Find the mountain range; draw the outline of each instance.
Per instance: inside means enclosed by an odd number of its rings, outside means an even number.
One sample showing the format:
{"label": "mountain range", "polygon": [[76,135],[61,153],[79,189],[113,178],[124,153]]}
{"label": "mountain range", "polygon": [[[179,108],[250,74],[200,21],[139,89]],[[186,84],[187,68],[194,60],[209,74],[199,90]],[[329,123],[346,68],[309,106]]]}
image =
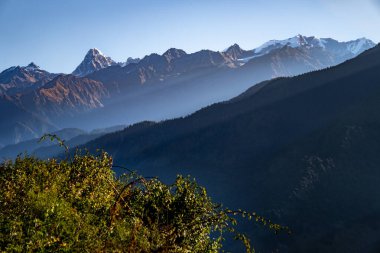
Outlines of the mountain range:
{"label": "mountain range", "polygon": [[[129,58],[125,63],[117,63],[96,49],[89,50],[81,64],[70,74],[56,74],[40,69],[34,62],[25,67],[12,67],[0,73],[0,98],[3,102],[2,110],[4,117],[0,124],[1,129],[20,129],[10,134],[4,133],[4,138],[0,136],[1,145],[11,144],[41,136],[46,131],[56,131],[63,128],[78,127],[88,130],[123,124],[131,124],[145,120],[157,121],[186,115],[206,106],[234,97],[253,85],[262,81],[282,76],[292,76],[336,65],[357,55],[376,44],[364,38],[348,42],[339,42],[332,39],[320,39],[300,35],[281,41],[271,41],[253,50],[243,50],[236,44],[221,52],[205,50],[189,54],[182,50],[171,48],[161,55],[152,54],[139,59]],[[10,107],[19,111],[10,115]]]}
{"label": "mountain range", "polygon": [[[148,122],[128,127],[122,131],[105,135],[82,146],[94,152],[101,147],[113,156],[115,164],[125,166],[147,176],[156,176],[165,181],[172,181],[177,174],[190,175],[209,190],[209,194],[230,208],[240,208],[257,211],[275,222],[289,226],[293,232],[290,236],[282,234],[278,237],[247,225],[242,228],[253,236],[256,250],[260,252],[379,252],[380,212],[378,181],[380,177],[379,165],[380,141],[380,115],[376,109],[380,104],[380,44],[353,59],[334,67],[293,77],[279,78],[257,84],[233,99],[210,106],[186,117],[155,123]],[[230,245],[237,252],[243,250]]]}

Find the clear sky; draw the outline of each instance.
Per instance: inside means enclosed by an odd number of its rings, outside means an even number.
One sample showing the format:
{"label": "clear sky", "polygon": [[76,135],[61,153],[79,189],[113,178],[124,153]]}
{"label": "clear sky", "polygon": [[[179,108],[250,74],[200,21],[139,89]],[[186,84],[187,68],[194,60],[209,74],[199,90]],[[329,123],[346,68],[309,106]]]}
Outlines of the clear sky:
{"label": "clear sky", "polygon": [[142,57],[153,52],[162,53],[171,47],[181,48],[188,52],[193,52],[202,49],[222,50],[235,43],[246,49],[252,49],[271,39],[283,39],[299,34],[321,37],[332,37],[343,41],[362,37],[366,37],[376,42],[380,42],[380,0],[59,0],[0,0],[0,71],[14,65],[26,65],[32,61],[48,71],[70,73],[80,63],[88,49],[96,47],[116,61],[124,61],[129,57]]}

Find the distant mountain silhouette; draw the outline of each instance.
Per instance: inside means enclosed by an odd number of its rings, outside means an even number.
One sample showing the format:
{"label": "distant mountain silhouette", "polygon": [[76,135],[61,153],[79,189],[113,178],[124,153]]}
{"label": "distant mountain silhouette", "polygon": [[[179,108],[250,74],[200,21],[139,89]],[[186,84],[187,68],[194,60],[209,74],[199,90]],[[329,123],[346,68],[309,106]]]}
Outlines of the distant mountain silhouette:
{"label": "distant mountain silhouette", "polygon": [[0,147],[12,143],[17,143],[26,140],[35,138],[39,138],[43,133],[48,132],[56,131],[58,128],[38,115],[29,112],[25,110],[14,105],[13,102],[9,101],[7,97],[0,96],[0,106],[2,115],[2,119],[0,122]]}
{"label": "distant mountain silhouette", "polygon": [[[49,158],[55,156],[59,155],[62,151],[62,147],[58,146],[56,142],[46,141],[40,142],[40,136],[36,138],[25,141],[19,142],[15,144],[11,144],[0,148],[0,158],[5,159],[15,159],[17,155],[22,154],[26,152],[30,155],[35,155],[39,157]],[[84,144],[90,141],[108,133],[119,131],[125,128],[127,126],[121,125],[108,128],[100,129],[95,129],[89,132],[87,132],[81,129],[73,128],[67,128],[56,131],[55,132],[51,130],[45,132],[48,133],[54,134],[61,139],[65,141],[65,145],[69,147],[73,147]]]}

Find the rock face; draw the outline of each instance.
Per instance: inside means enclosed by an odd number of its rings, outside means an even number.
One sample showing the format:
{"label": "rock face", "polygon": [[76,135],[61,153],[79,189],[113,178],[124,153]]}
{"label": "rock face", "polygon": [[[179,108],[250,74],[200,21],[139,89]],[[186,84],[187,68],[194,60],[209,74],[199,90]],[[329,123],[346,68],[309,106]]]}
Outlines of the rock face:
{"label": "rock face", "polygon": [[111,58],[106,56],[99,50],[95,48],[89,50],[84,59],[79,65],[73,72],[72,74],[78,76],[82,77],[99,70],[110,66],[116,65],[116,61],[115,63]]}
{"label": "rock face", "polygon": [[245,50],[241,48],[238,44],[234,44],[224,51],[223,53],[232,59],[236,61],[240,59],[244,59],[248,58],[248,59],[253,56],[254,56],[254,51],[252,50]]}
{"label": "rock face", "polygon": [[30,93],[24,94],[17,97],[17,104],[21,107],[30,110],[50,119],[54,119],[58,117],[66,116],[84,112],[97,108],[103,107],[103,100],[107,98],[109,95],[108,91],[101,82],[96,81],[86,78],[77,77],[72,75],[59,75],[51,81]]}

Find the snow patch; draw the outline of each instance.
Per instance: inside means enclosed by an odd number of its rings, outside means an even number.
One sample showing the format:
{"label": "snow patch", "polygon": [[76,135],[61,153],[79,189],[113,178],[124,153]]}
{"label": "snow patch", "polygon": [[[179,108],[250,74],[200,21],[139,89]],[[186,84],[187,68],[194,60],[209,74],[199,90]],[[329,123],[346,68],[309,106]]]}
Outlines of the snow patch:
{"label": "snow patch", "polygon": [[347,49],[354,54],[357,54],[361,52],[365,49],[367,45],[371,47],[375,46],[375,44],[371,41],[365,38],[362,38],[355,41],[352,41],[347,43]]}

